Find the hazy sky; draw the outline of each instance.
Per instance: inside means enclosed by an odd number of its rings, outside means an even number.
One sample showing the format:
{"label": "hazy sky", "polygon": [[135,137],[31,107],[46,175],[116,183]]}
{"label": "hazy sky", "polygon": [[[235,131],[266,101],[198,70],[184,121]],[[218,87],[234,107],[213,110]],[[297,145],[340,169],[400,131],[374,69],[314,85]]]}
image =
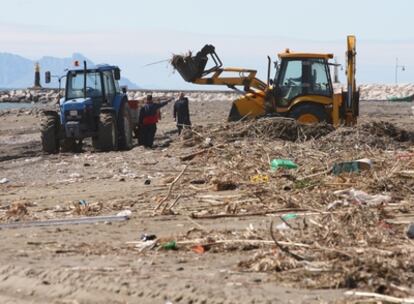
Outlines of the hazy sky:
{"label": "hazy sky", "polygon": [[67,1],[45,0],[0,0],[0,52],[10,52],[34,59],[45,55],[67,57],[78,51],[94,61],[117,64],[121,67],[124,75],[142,87],[201,88],[195,85],[188,85],[165,63],[144,67],[148,63],[170,58],[171,54],[200,49],[206,43],[214,44],[225,65],[259,69],[259,77],[265,78],[267,54],[276,59],[277,53],[288,47],[296,51],[333,52],[343,64],[347,34],[357,35],[357,80],[361,83],[394,83],[396,56],[407,70],[399,73],[399,82],[414,82],[414,32],[412,28],[414,0],[349,0],[345,1],[309,0],[284,1],[258,0],[254,1],[236,0],[216,0],[202,1],[178,0],[170,1],[152,0],[146,1],[120,0],[116,1],[98,0],[75,0]]}

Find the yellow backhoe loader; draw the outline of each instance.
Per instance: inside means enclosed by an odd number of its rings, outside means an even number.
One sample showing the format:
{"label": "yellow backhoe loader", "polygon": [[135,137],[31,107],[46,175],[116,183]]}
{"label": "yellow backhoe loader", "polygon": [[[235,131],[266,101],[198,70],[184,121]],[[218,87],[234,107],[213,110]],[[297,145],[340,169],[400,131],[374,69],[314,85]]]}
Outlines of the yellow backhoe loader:
{"label": "yellow backhoe loader", "polygon": [[[244,118],[268,116],[280,116],[293,118],[302,123],[315,123],[324,121],[332,124],[336,127],[340,125],[352,126],[356,124],[359,113],[359,92],[356,87],[355,72],[356,46],[356,40],[354,36],[347,36],[347,89],[335,95],[330,74],[330,66],[335,64],[328,62],[333,58],[333,54],[301,53],[292,52],[287,49],[282,53],[278,54],[279,60],[276,64],[276,74],[274,79],[270,79],[271,60],[268,56],[268,78],[266,83],[255,77],[258,71],[244,68],[225,68],[212,45],[207,45],[194,56],[174,56],[171,63],[185,81],[197,84],[214,85],[224,85],[237,91],[242,94],[238,99],[234,101],[229,116],[230,121],[240,120]],[[210,57],[213,62],[212,67],[206,68]]]}

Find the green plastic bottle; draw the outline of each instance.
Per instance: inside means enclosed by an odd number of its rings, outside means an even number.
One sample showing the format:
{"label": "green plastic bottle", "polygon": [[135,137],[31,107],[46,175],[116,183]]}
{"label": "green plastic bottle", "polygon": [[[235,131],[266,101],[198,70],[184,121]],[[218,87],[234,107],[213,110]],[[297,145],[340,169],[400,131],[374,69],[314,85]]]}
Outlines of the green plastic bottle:
{"label": "green plastic bottle", "polygon": [[297,169],[298,167],[298,165],[291,160],[281,159],[273,159],[270,164],[273,171],[279,169],[279,168],[288,169]]}
{"label": "green plastic bottle", "polygon": [[165,243],[161,245],[162,248],[166,250],[175,250],[177,249],[177,245],[175,241],[171,241],[166,243]]}

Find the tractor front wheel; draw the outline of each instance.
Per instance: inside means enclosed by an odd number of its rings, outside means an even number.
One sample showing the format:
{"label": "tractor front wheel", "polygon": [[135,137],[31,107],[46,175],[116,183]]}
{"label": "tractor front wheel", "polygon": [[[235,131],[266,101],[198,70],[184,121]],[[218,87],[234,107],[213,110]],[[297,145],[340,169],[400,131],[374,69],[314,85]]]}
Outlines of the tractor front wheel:
{"label": "tractor front wheel", "polygon": [[117,132],[116,121],[113,113],[101,113],[99,119],[98,133],[96,137],[93,137],[93,146],[96,150],[103,151],[111,151],[116,149],[118,145]]}
{"label": "tractor front wheel", "polygon": [[41,119],[40,129],[41,133],[42,150],[47,153],[51,154],[59,152],[59,131],[60,123],[58,114],[53,112],[48,112],[50,113],[45,113]]}

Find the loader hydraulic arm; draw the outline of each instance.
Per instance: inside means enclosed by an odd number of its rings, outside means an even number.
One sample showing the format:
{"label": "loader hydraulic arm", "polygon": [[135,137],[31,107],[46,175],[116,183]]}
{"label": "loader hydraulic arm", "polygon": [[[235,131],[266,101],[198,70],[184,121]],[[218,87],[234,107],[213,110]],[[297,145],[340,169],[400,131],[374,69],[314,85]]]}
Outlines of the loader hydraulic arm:
{"label": "loader hydraulic arm", "polygon": [[[267,84],[257,78],[256,79],[257,70],[238,68],[222,68],[222,63],[215,51],[215,47],[211,45],[205,45],[194,57],[190,52],[188,56],[178,55],[174,55],[171,63],[176,70],[178,71],[185,81],[197,84],[218,85],[225,85],[237,91],[236,86],[242,86],[244,91],[250,93],[263,95],[267,88]],[[209,60],[213,63],[212,67],[207,68],[207,63]],[[230,76],[223,76],[223,72],[226,74],[230,74]]]}
{"label": "loader hydraulic arm", "polygon": [[[239,68],[220,68],[215,70],[213,75],[209,77],[196,78],[192,83],[198,84],[221,85],[225,85],[233,89],[237,86],[243,86],[244,91],[253,93],[264,92],[267,87],[266,83],[256,78],[257,71],[255,70]],[[228,73],[239,73],[235,76],[224,77],[222,76],[223,72]]]}

